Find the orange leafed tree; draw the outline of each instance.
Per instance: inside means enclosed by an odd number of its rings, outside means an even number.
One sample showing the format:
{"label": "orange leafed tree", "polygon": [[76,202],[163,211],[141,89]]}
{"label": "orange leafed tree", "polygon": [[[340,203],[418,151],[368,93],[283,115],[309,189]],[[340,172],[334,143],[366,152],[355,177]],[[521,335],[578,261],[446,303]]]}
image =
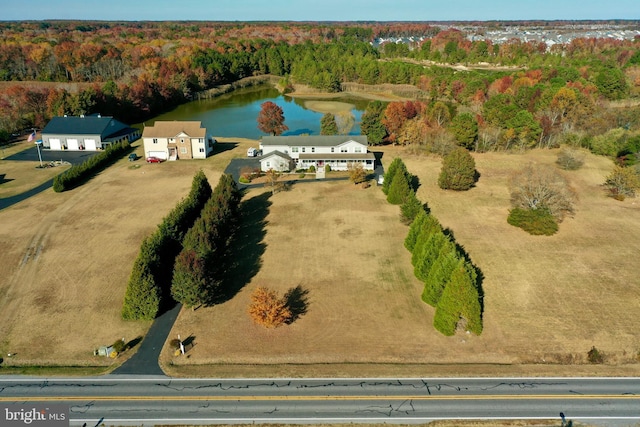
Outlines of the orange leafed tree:
{"label": "orange leafed tree", "polygon": [[292,317],[291,311],[287,304],[286,299],[278,297],[276,292],[266,287],[261,286],[255,289],[251,296],[251,303],[248,310],[251,317],[255,323],[262,325],[268,328],[276,328],[290,321]]}

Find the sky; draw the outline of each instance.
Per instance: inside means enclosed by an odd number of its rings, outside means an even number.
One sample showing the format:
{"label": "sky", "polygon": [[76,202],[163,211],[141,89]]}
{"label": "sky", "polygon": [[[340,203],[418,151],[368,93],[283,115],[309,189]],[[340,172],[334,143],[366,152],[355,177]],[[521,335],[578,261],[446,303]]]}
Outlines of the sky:
{"label": "sky", "polygon": [[75,20],[180,21],[190,20],[207,21],[433,21],[502,20],[573,20],[640,19],[640,0],[388,0],[158,0],[0,0],[0,21],[71,19]]}

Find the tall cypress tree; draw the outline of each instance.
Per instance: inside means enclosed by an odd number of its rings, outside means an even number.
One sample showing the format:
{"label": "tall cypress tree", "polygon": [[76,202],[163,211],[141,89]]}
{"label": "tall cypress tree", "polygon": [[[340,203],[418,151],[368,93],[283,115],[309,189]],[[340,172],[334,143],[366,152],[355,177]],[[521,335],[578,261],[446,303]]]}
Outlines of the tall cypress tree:
{"label": "tall cypress tree", "polygon": [[391,183],[387,197],[387,201],[392,204],[400,205],[404,203],[407,199],[411,191],[410,184],[407,176],[402,170],[398,170],[395,174]]}
{"label": "tall cypress tree", "polygon": [[394,158],[384,175],[384,179],[382,187],[382,190],[385,195],[387,195],[392,182],[395,175],[398,170],[405,170],[406,172],[406,167],[400,158]]}
{"label": "tall cypress tree", "polygon": [[476,287],[476,277],[475,268],[464,260],[460,259],[455,267],[438,303],[434,319],[434,327],[443,334],[449,336],[453,335],[460,322],[464,322],[465,328],[477,335],[482,334],[482,328],[481,307],[478,290]]}
{"label": "tall cypress tree", "polygon": [[416,216],[412,222],[410,226],[409,230],[404,242],[405,247],[412,253],[417,241],[419,236],[422,230],[423,225],[429,215],[422,209]]}
{"label": "tall cypress tree", "polygon": [[437,305],[441,297],[443,290],[450,279],[453,271],[460,258],[453,243],[449,240],[448,242],[442,245],[425,278],[425,285],[422,296],[423,301],[433,306]]}

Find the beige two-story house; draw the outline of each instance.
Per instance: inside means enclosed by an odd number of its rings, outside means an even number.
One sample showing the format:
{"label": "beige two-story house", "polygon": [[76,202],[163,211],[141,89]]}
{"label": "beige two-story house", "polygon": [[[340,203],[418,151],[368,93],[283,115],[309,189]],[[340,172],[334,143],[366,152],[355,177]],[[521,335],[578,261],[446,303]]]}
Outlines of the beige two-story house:
{"label": "beige two-story house", "polygon": [[156,121],[153,126],[145,126],[142,135],[145,157],[156,157],[163,160],[194,159],[198,158],[203,159],[210,155],[213,150],[213,145],[215,141],[213,138],[207,138],[206,129],[202,125],[200,121]]}

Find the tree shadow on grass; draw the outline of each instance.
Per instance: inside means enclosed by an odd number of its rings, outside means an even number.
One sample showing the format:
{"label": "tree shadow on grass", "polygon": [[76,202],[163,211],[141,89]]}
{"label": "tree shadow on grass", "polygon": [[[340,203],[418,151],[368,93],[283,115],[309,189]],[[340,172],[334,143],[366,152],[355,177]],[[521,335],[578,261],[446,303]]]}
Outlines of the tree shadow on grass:
{"label": "tree shadow on grass", "polygon": [[262,264],[261,258],[265,251],[267,245],[263,242],[266,232],[265,227],[267,223],[265,219],[269,211],[271,192],[265,192],[242,202],[240,206],[241,218],[239,226],[232,239],[223,262],[224,278],[221,283],[221,293],[211,303],[220,304],[233,298],[258,272]]}
{"label": "tree shadow on grass", "polygon": [[142,340],[142,336],[137,336],[137,337],[131,340],[125,344],[125,350],[131,349],[138,345]]}
{"label": "tree shadow on grass", "polygon": [[291,313],[291,317],[287,323],[290,324],[297,320],[298,318],[307,313],[308,307],[308,297],[309,291],[305,289],[300,285],[295,287],[288,290],[284,297],[286,305],[289,309]]}
{"label": "tree shadow on grass", "polygon": [[0,174],[0,184],[3,184],[7,182],[13,181],[13,179],[8,179],[6,178],[6,174]]}

